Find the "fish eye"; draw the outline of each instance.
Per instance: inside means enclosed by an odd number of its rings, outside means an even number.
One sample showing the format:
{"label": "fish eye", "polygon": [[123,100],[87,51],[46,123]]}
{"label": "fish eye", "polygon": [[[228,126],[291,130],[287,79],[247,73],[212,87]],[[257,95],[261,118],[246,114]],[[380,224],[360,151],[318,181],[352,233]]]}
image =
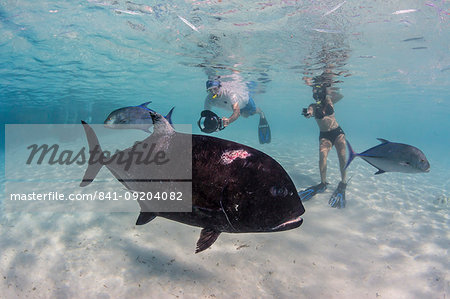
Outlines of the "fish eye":
{"label": "fish eye", "polygon": [[270,192],[272,196],[279,197],[283,197],[287,196],[289,192],[288,192],[287,188],[283,187],[272,186],[270,189]]}

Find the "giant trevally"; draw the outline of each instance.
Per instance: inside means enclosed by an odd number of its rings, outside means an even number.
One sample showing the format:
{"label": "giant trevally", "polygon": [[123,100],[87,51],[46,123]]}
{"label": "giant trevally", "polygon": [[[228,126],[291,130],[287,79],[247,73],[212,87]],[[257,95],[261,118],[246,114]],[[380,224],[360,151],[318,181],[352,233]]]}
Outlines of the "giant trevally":
{"label": "giant trevally", "polygon": [[374,174],[381,174],[385,172],[419,173],[429,171],[430,165],[423,152],[419,149],[413,146],[405,144],[391,142],[385,139],[377,138],[381,143],[361,153],[355,153],[347,139],[347,145],[349,152],[349,157],[345,168],[347,168],[352,161],[357,155],[370,164],[379,170]]}
{"label": "giant trevally", "polygon": [[[140,200],[141,211],[136,223],[138,225],[146,224],[158,216],[186,224],[202,228],[196,249],[196,254],[210,247],[222,232],[235,233],[271,232],[290,230],[299,227],[303,221],[301,216],[305,211],[292,180],[280,164],[268,155],[256,149],[231,141],[209,136],[180,133],[175,131],[164,117],[155,112],[150,112],[154,126],[153,132],[149,137],[122,151],[117,152],[109,158],[104,155],[94,131],[88,124],[82,121],[88,141],[91,155],[90,162],[80,186],[86,186],[92,182],[102,166],[106,166],[116,178],[128,189],[135,192],[152,192],[152,185],[141,178],[152,178],[158,167],[132,163],[128,169],[116,162],[122,157],[133,156],[133,151],[140,150],[145,157],[149,144],[157,144],[158,148],[163,148],[169,157],[173,155],[175,146],[179,148],[186,141],[190,142],[189,150],[192,154],[192,161],[187,161],[192,168],[192,212],[146,212]],[[99,157],[91,159],[94,152],[100,153]]]}
{"label": "giant trevally", "polygon": [[[115,129],[138,129],[150,133],[149,129],[153,124],[151,117],[149,112],[156,112],[146,106],[152,101],[149,101],[137,106],[130,106],[121,108],[113,111],[108,116],[104,122],[104,126],[108,128]],[[171,125],[172,123],[171,118],[174,106],[165,117]]]}

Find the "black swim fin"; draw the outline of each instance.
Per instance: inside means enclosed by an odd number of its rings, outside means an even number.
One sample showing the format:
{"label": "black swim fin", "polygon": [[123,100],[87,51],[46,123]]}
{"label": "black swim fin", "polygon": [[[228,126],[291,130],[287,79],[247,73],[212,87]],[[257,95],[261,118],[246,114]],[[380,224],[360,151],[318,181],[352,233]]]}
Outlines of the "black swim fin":
{"label": "black swim fin", "polygon": [[259,143],[261,144],[270,143],[271,141],[271,133],[269,125],[265,117],[260,117],[260,119],[258,127],[258,131]]}
{"label": "black swim fin", "polygon": [[340,209],[341,208],[345,208],[346,205],[345,192],[347,184],[345,183],[340,182],[337,188],[332,195],[329,201],[329,205],[332,207]]}
{"label": "black swim fin", "polygon": [[312,197],[318,193],[320,193],[324,192],[327,188],[327,184],[325,183],[320,183],[320,184],[313,186],[310,187],[298,192],[298,194],[302,202],[307,201],[312,198]]}

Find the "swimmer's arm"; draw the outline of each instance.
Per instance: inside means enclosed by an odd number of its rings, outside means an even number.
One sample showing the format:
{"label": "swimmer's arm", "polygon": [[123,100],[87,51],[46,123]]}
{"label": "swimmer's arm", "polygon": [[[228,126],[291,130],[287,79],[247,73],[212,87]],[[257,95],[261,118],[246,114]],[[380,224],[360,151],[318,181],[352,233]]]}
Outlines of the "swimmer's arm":
{"label": "swimmer's arm", "polygon": [[307,114],[305,116],[306,118],[310,118],[310,117],[314,116],[314,110],[315,104],[311,104],[307,109]]}
{"label": "swimmer's arm", "polygon": [[229,124],[233,122],[238,118],[239,118],[240,114],[240,110],[239,103],[234,103],[232,107],[233,108],[233,112],[231,116],[228,118],[223,117],[223,123],[224,127],[228,126]]}
{"label": "swimmer's arm", "polygon": [[331,91],[328,87],[327,89],[327,93],[325,97],[325,104],[329,104],[334,107],[331,95]]}
{"label": "swimmer's arm", "polygon": [[334,91],[332,95],[329,97],[331,97],[331,101],[333,105],[340,101],[343,97],[343,95],[337,91]]}
{"label": "swimmer's arm", "polygon": [[311,82],[312,78],[311,77],[307,77],[305,76],[301,79],[303,79],[306,85],[311,86],[312,86],[312,80]]}

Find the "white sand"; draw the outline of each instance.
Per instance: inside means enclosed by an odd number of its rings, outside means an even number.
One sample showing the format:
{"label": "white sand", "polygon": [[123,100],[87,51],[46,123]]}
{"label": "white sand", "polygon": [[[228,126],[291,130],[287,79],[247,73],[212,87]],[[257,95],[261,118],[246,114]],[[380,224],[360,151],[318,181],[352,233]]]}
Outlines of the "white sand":
{"label": "white sand", "polygon": [[[88,212],[68,214],[3,213],[0,218],[0,298],[30,297],[35,298],[282,298],[448,298],[450,294],[449,257],[450,239],[449,206],[435,202],[438,196],[449,193],[448,165],[440,165],[429,155],[432,168],[431,173],[414,175],[391,173],[374,176],[375,169],[360,159],[351,164],[349,175],[353,177],[347,189],[347,208],[340,210],[330,208],[327,202],[339,180],[335,150],[329,157],[329,190],[305,203],[304,223],[300,228],[286,232],[259,234],[222,234],[211,248],[200,254],[193,254],[200,229],[159,218],[144,226],[135,227],[136,213],[92,213]],[[264,148],[266,152],[277,158],[290,174],[299,189],[318,182],[317,149],[305,144],[288,145],[272,144]]]}

